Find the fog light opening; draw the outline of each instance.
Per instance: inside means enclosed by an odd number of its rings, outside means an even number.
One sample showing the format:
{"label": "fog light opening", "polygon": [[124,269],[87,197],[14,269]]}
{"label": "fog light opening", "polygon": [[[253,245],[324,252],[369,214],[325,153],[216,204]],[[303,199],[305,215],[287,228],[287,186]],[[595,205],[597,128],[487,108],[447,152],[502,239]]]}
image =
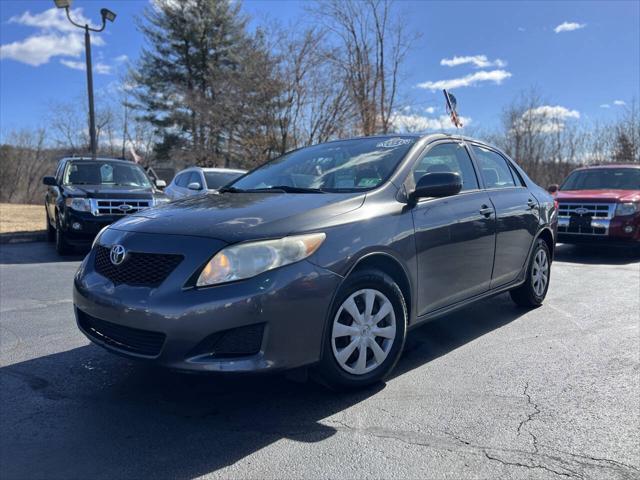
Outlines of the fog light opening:
{"label": "fog light opening", "polygon": [[633,232],[633,226],[625,226],[624,228],[624,232],[627,234],[629,234]]}
{"label": "fog light opening", "polygon": [[82,227],[81,223],[77,222],[73,222],[72,225],[72,229],[75,230],[81,230],[82,228]]}

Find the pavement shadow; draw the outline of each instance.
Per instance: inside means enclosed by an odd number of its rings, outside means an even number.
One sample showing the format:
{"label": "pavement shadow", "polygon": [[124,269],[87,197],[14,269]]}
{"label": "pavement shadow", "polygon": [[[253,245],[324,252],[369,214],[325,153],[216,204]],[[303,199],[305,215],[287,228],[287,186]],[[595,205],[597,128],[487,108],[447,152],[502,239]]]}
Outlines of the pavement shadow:
{"label": "pavement shadow", "polygon": [[[114,356],[93,345],[89,345],[0,368],[0,394],[2,401],[0,443],[0,461],[4,479],[23,478],[168,478],[189,479],[210,473],[233,464],[272,443],[284,439],[310,443],[322,441],[335,434],[341,423],[327,418],[369,398],[384,388],[382,384],[363,391],[347,393],[330,392],[312,382],[301,384],[287,381],[282,375],[230,377],[191,375],[155,368]],[[404,354],[396,368],[393,378],[416,368],[518,318],[524,311],[515,308],[506,295],[501,295],[433,321],[412,331]],[[257,465],[254,477],[261,477]]]}
{"label": "pavement shadow", "polygon": [[597,264],[608,265],[625,265],[640,262],[640,249],[631,247],[621,247],[605,245],[580,245],[560,244],[556,246],[554,257],[555,260],[570,263],[575,263],[597,265]]}
{"label": "pavement shadow", "polygon": [[44,242],[31,242],[27,243],[5,244],[0,244],[0,265],[22,264],[58,263],[71,262],[78,262],[82,260],[89,250],[85,249],[77,248],[69,255],[60,255],[55,251],[55,247],[52,243]]}

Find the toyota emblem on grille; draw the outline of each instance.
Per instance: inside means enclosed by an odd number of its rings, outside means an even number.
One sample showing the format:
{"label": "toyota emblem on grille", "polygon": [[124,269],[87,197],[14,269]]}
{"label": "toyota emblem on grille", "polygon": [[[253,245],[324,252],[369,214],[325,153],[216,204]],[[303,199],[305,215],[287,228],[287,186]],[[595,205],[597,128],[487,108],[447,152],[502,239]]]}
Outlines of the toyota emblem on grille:
{"label": "toyota emblem on grille", "polygon": [[133,207],[130,205],[126,204],[122,204],[118,206],[118,209],[124,212],[126,212],[132,209]]}
{"label": "toyota emblem on grille", "polygon": [[121,245],[117,244],[113,245],[110,251],[110,260],[113,265],[119,265],[125,260],[126,254],[126,249]]}
{"label": "toyota emblem on grille", "polygon": [[583,215],[589,212],[588,208],[580,207],[574,210],[576,214]]}

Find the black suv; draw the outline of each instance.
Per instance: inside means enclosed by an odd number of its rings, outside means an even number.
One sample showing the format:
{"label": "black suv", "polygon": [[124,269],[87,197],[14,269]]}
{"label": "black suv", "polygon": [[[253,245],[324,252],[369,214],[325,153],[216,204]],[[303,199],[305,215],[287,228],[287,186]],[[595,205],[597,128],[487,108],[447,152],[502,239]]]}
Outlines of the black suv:
{"label": "black suv", "polygon": [[154,185],[145,172],[139,165],[129,161],[104,158],[63,158],[59,162],[54,176],[43,177],[43,183],[48,187],[45,198],[46,222],[49,241],[55,241],[58,253],[65,254],[74,246],[89,246],[100,230],[125,215],[169,201],[159,188],[166,184],[160,180]]}

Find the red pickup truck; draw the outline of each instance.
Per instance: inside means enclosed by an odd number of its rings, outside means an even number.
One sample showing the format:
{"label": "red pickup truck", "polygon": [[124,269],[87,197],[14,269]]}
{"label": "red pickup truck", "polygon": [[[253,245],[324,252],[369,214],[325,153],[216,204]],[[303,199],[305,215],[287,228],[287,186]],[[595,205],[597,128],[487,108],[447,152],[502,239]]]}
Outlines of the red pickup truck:
{"label": "red pickup truck", "polygon": [[603,242],[630,245],[640,249],[640,165],[628,165],[612,164],[580,168],[573,171],[554,194],[558,207],[558,241],[562,243],[585,243]]}

